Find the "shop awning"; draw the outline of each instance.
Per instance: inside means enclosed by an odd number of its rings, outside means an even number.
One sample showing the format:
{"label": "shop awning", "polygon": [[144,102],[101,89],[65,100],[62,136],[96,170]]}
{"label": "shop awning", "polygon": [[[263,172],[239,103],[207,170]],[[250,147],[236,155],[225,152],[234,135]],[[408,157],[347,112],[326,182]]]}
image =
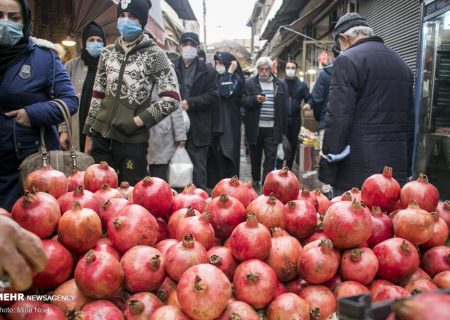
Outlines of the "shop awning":
{"label": "shop awning", "polygon": [[[287,26],[286,27],[300,32],[303,28],[312,23],[312,21],[320,15],[323,10],[324,10],[334,2],[338,0],[325,0],[322,2],[307,13]],[[283,28],[279,28],[274,38],[274,42],[272,47],[271,54],[272,57],[277,57],[284,51],[286,47],[290,46],[294,40],[299,36]]]}
{"label": "shop awning", "polygon": [[[166,0],[166,1],[176,12],[179,18],[185,20],[193,20],[197,21],[197,19],[188,0]],[[199,0],[194,0],[197,1],[201,1]]]}

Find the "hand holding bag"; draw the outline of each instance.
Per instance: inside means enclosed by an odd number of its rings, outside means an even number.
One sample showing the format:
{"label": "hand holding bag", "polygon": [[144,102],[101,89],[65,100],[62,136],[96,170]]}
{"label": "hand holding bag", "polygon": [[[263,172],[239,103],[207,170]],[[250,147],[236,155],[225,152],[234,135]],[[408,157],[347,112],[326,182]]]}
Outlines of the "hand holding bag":
{"label": "hand holding bag", "polygon": [[72,137],[70,123],[70,112],[65,102],[59,99],[52,100],[52,102],[56,103],[64,118],[67,128],[69,143],[69,151],[54,150],[48,151],[45,145],[44,136],[45,130],[44,126],[40,128],[40,146],[38,152],[28,156],[20,165],[19,172],[20,181],[23,187],[26,178],[31,172],[41,168],[50,166],[54,169],[63,172],[66,176],[70,176],[74,169],[81,171],[86,170],[91,165],[95,163],[94,159],[89,155],[75,150],[72,144]]}
{"label": "hand holding bag", "polygon": [[184,188],[187,184],[192,183],[193,177],[193,165],[189,156],[185,148],[178,148],[171,159],[169,164],[168,175],[168,182],[171,187],[176,188]]}

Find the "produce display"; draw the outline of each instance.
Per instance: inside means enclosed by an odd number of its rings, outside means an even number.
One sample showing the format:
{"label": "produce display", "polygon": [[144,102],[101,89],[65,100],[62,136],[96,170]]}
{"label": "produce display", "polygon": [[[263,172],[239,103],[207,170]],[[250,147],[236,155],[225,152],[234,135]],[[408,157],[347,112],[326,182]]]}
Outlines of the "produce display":
{"label": "produce display", "polygon": [[[34,171],[27,180],[27,191],[15,204],[10,213],[0,208],[0,215],[13,219],[21,226],[37,235],[42,241],[48,260],[45,270],[34,274],[32,288],[25,292],[25,296],[51,295],[60,298],[49,301],[9,301],[0,299],[0,319],[98,320],[102,319],[201,320],[326,320],[339,315],[338,299],[369,293],[373,302],[392,302],[392,313],[388,319],[448,319],[450,308],[450,296],[436,290],[450,288],[450,249],[447,245],[450,222],[450,201],[439,202],[439,192],[424,175],[400,188],[389,167],[365,180],[360,189],[354,188],[330,200],[318,190],[308,190],[288,168],[271,171],[264,182],[262,195],[257,194],[250,183],[243,183],[236,177],[224,179],[215,186],[210,196],[190,183],[178,194],[163,179],[147,177],[132,187],[124,181],[119,184],[116,172],[104,162],[89,167],[85,172],[74,171],[69,178],[61,177],[51,169]],[[15,293],[14,289],[8,288],[0,293]]]}

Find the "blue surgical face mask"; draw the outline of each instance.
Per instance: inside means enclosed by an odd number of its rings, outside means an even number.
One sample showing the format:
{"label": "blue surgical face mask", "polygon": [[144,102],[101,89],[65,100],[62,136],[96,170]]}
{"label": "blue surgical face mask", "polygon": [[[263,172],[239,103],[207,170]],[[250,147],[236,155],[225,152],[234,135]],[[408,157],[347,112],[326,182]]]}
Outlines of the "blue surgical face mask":
{"label": "blue surgical face mask", "polygon": [[86,45],[86,51],[93,57],[99,57],[104,46],[103,42],[87,42]]}
{"label": "blue surgical face mask", "polygon": [[132,39],[136,37],[141,31],[142,33],[142,27],[139,22],[131,20],[131,19],[124,17],[119,17],[118,20],[117,27],[122,37],[126,39]]}
{"label": "blue surgical face mask", "polygon": [[23,25],[12,21],[1,19],[0,22],[0,45],[5,46],[13,46],[17,44],[23,37]]}

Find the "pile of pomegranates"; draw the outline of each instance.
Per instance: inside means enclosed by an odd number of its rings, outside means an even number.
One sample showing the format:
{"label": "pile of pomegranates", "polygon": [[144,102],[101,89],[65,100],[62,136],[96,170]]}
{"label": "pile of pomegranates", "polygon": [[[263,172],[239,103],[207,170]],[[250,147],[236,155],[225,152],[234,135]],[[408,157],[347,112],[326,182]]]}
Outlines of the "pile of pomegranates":
{"label": "pile of pomegranates", "polygon": [[[450,288],[450,249],[447,245],[450,222],[450,201],[439,202],[439,191],[423,175],[401,187],[389,167],[369,177],[364,183],[329,201],[319,190],[309,191],[288,168],[271,171],[263,185],[263,195],[258,195],[248,182],[244,183],[234,176],[220,181],[210,195],[191,184],[177,195],[164,180],[148,176],[133,187],[126,182],[119,183],[116,172],[105,162],[90,167],[84,172],[74,172],[69,188],[56,189],[53,168],[37,171],[28,179],[30,188],[16,203],[10,213],[0,208],[0,214],[12,219],[41,239],[48,259],[45,270],[33,275],[33,287],[24,294],[49,294],[72,299],[47,302],[25,301],[9,302],[0,300],[0,319],[86,319],[219,320],[297,319],[326,320],[336,312],[338,299],[370,292],[373,302],[393,301],[391,319],[445,319],[450,313],[450,296],[433,291]],[[8,313],[3,310],[32,310],[41,311]],[[39,190],[41,180],[47,184]]]}

